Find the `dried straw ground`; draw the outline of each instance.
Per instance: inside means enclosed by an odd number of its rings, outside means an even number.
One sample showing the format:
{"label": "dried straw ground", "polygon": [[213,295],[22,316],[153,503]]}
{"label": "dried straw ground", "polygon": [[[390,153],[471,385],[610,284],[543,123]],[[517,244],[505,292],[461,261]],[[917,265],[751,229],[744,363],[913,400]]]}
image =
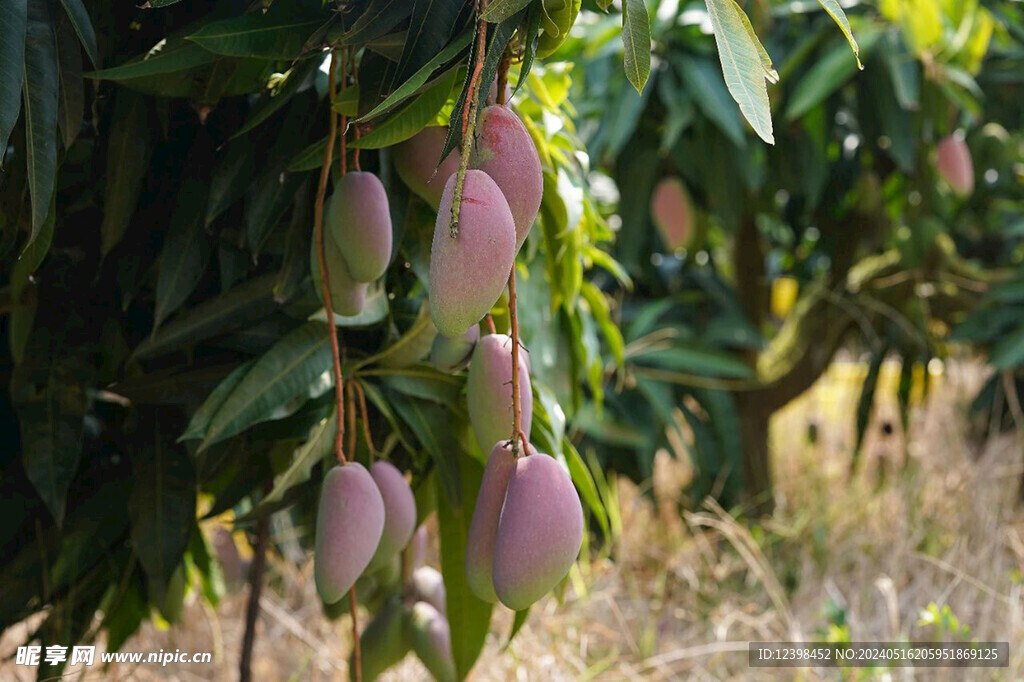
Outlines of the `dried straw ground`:
{"label": "dried straw ground", "polygon": [[[1015,503],[1022,459],[1021,443],[1013,433],[968,438],[964,407],[983,376],[979,368],[958,364],[936,382],[928,402],[913,410],[908,437],[904,439],[892,392],[894,368],[885,369],[860,473],[851,478],[848,472],[861,365],[840,361],[814,389],[779,415],[771,427],[778,500],[775,517],[761,526],[744,526],[713,504],[679,518],[677,492],[689,475],[686,467],[661,452],[654,481],[642,489],[622,480],[618,484],[624,534],[580,571],[585,590],[568,588],[561,605],[552,597],[534,607],[527,624],[507,651],[501,649],[512,620],[508,611],[499,612],[473,680],[872,679],[1024,679],[1024,619],[1021,589],[1024,560],[1024,513]],[[1011,668],[999,670],[868,670],[842,678],[834,671],[748,668],[747,640],[825,639],[844,636],[852,640],[953,639],[953,634],[922,622],[922,610],[946,606],[975,639],[1010,641]],[[256,680],[326,680],[347,678],[348,620],[329,622],[321,615],[311,580],[311,565],[298,572],[276,561],[260,618],[253,673]],[[193,598],[178,627],[162,630],[147,624],[123,649],[128,651],[169,650],[214,651],[213,665],[120,666],[103,673],[98,666],[78,672],[72,679],[153,680],[236,680],[245,590],[227,596],[216,612]],[[429,679],[411,655],[383,679],[412,680]],[[3,663],[0,679],[29,679],[25,672]],[[11,652],[17,632],[0,638],[0,656]],[[905,473],[898,473],[905,446],[911,460]],[[807,440],[809,423],[818,425],[817,443]],[[893,435],[883,435],[885,422],[895,427]]]}

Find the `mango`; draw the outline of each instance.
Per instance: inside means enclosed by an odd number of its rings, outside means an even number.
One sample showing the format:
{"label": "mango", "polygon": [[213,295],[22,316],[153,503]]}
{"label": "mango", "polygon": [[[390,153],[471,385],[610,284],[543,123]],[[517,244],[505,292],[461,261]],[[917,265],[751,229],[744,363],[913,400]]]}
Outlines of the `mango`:
{"label": "mango", "polygon": [[390,561],[407,545],[412,536],[416,526],[416,505],[413,493],[403,474],[390,462],[379,460],[372,464],[370,473],[378,488],[384,503],[385,515],[384,525],[379,544],[368,567],[371,571],[386,565]]}
{"label": "mango", "polygon": [[455,373],[468,365],[471,355],[479,337],[479,325],[473,325],[466,333],[459,337],[452,339],[439,334],[434,337],[429,359],[431,364],[439,371],[447,373]]}
{"label": "mango", "polygon": [[431,674],[439,682],[453,682],[457,679],[451,645],[449,624],[444,615],[428,603],[420,601],[413,606],[410,622],[413,649]]}
{"label": "mango", "polygon": [[973,163],[971,153],[965,142],[961,133],[949,136],[941,140],[936,149],[936,162],[939,173],[955,194],[961,197],[967,197],[973,193],[975,182]]}
{"label": "mango", "polygon": [[324,602],[329,604],[339,601],[349,590],[368,565],[379,543],[384,528],[385,516],[384,502],[373,478],[361,464],[351,462],[332,468],[327,474],[322,485],[316,528],[314,558],[314,576],[317,589]]}
{"label": "mango", "polygon": [[549,455],[539,453],[519,458],[510,478],[497,531],[492,571],[495,591],[500,601],[511,609],[520,610],[527,608],[555,587],[568,573],[580,550],[583,534],[583,513],[579,496],[567,472]]}
{"label": "mango", "polygon": [[483,110],[477,130],[476,146],[471,157],[472,167],[483,171],[489,175],[501,190],[507,201],[515,223],[517,252],[525,241],[540,209],[543,192],[543,174],[537,150],[524,124],[510,108],[493,104]]}
{"label": "mango", "polygon": [[[488,334],[481,338],[472,354],[467,383],[467,398],[469,419],[480,448],[485,452],[495,444],[512,438],[513,413],[512,390],[512,339],[505,334]],[[532,414],[532,394],[527,355],[519,348],[519,380],[521,415],[521,428],[528,440],[531,432]]]}
{"label": "mango", "polygon": [[516,461],[509,443],[504,441],[494,445],[486,464],[467,537],[466,554],[466,564],[467,582],[472,592],[480,599],[493,603],[499,600],[494,589],[492,573],[496,536],[510,478],[515,469]]}
{"label": "mango", "polygon": [[[338,315],[349,316],[359,315],[363,308],[368,287],[367,283],[357,282],[348,271],[348,268],[339,248],[326,233],[324,239],[325,258],[327,262],[328,280],[331,295],[332,311]],[[320,268],[314,239],[311,244],[310,261],[311,265],[312,283],[319,300],[323,302]]]}
{"label": "mango", "polygon": [[331,237],[339,249],[353,279],[365,283],[373,282],[383,275],[390,261],[392,250],[392,225],[388,199],[384,186],[377,176],[368,172],[355,171],[347,173],[338,180],[326,207],[324,221],[325,233]]}
{"label": "mango", "polygon": [[693,233],[693,225],[694,219],[692,206],[689,195],[683,182],[678,177],[671,177],[660,180],[652,195],[650,208],[652,220],[658,230],[667,249],[673,251],[685,247]]}
{"label": "mango", "polygon": [[410,581],[411,593],[415,600],[428,603],[435,607],[441,614],[446,614],[446,590],[442,574],[434,568],[429,566],[420,566],[413,571]]}
{"label": "mango", "polygon": [[435,326],[441,334],[453,338],[461,336],[482,319],[501,295],[509,276],[515,255],[515,226],[509,206],[497,184],[482,170],[468,170],[465,177],[457,236],[452,238],[449,227],[456,177],[454,173],[446,183],[434,230],[430,262],[430,308]]}
{"label": "mango", "polygon": [[[362,680],[370,682],[378,677],[386,670],[402,661],[412,649],[412,641],[410,619],[410,612],[399,599],[393,597],[384,604],[360,635]],[[355,668],[350,658],[350,679],[355,679]]]}
{"label": "mango", "polygon": [[394,159],[395,169],[401,179],[413,192],[436,210],[440,203],[445,183],[450,176],[458,170],[460,155],[457,147],[438,165],[448,130],[446,126],[434,126],[425,128],[411,138],[397,145],[394,149]]}
{"label": "mango", "polygon": [[423,566],[427,559],[429,540],[427,529],[425,525],[420,525],[410,542],[411,550],[411,563],[413,567]]}

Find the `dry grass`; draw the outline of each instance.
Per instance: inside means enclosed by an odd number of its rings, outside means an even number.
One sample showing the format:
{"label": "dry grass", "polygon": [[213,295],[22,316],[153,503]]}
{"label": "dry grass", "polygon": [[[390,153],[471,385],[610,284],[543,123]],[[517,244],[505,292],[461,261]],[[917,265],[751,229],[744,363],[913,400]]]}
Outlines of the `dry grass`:
{"label": "dry grass", "polygon": [[[864,454],[864,468],[853,478],[848,474],[860,365],[840,362],[812,390],[777,416],[771,428],[778,501],[776,515],[763,525],[745,526],[712,504],[681,519],[676,510],[679,483],[689,475],[685,466],[660,453],[654,481],[642,489],[622,480],[618,484],[625,532],[613,547],[581,568],[585,594],[568,588],[562,605],[552,597],[535,606],[526,626],[507,650],[502,650],[512,613],[500,610],[473,680],[840,679],[834,671],[747,668],[748,640],[824,639],[842,634],[854,641],[953,637],[918,624],[928,604],[947,605],[977,640],[1009,640],[1012,660],[1010,670],[863,671],[863,679],[1021,679],[1024,675],[1021,568],[1024,563],[1024,515],[1015,503],[1021,468],[1021,444],[1015,435],[992,436],[981,447],[968,442],[963,407],[981,379],[978,368],[960,365],[940,382],[927,404],[913,409],[908,438],[903,437],[892,392],[892,372],[885,372]],[[264,600],[254,667],[255,680],[323,680],[347,677],[348,619],[331,623],[322,617],[311,581],[311,565],[299,572],[275,563],[274,578]],[[181,626],[163,631],[147,624],[123,649],[215,651],[215,664],[111,669],[106,680],[234,680],[245,594],[234,593],[214,612],[196,599],[186,609]],[[393,681],[426,679],[425,669],[411,656],[385,676]],[[812,420],[819,428],[817,443],[807,442],[807,427]],[[15,637],[10,633],[0,641],[0,656],[8,651]],[[0,678],[18,679],[9,667],[0,666]],[[905,473],[899,470],[905,447],[911,459]],[[895,424],[895,434],[883,436],[880,424]],[[103,677],[96,667],[78,679]]]}

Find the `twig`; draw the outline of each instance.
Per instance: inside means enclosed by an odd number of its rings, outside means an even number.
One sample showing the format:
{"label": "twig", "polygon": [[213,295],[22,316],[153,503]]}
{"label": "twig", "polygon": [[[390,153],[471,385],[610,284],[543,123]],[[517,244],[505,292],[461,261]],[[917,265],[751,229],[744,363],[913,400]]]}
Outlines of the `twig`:
{"label": "twig", "polygon": [[[358,71],[355,62],[355,52],[354,48],[350,48],[351,59],[350,59],[353,81],[353,85],[358,87]],[[354,150],[353,165],[356,171],[361,171],[360,162],[360,150],[357,146]],[[359,124],[354,126],[354,138],[358,141],[361,133]]]}
{"label": "twig", "polygon": [[373,442],[371,431],[369,427],[367,403],[364,390],[360,382],[356,381],[355,388],[359,403],[360,411],[363,424],[363,434],[369,451],[371,463],[376,456],[376,448]]}
{"label": "twig", "polygon": [[496,334],[496,328],[493,317],[489,312],[485,317],[485,320],[489,330],[489,334]]}
{"label": "twig", "polygon": [[[335,454],[341,465],[346,462],[343,445],[344,425],[344,389],[337,332],[334,322],[329,281],[324,247],[323,218],[326,191],[335,139],[337,132],[337,118],[329,106],[329,133],[315,201],[314,224],[314,237],[321,277],[321,285],[327,319],[332,350],[332,356],[338,419],[338,426],[335,442]],[[337,61],[336,53],[332,53],[328,82],[329,88],[329,104],[333,105],[335,93],[334,89]]]}
{"label": "twig", "polygon": [[[260,606],[260,597],[266,560],[266,555],[269,538],[269,515],[265,515],[258,521],[256,543],[249,576],[250,589],[246,610],[245,628],[239,665],[239,682],[250,682],[252,653],[255,637],[255,628]],[[266,481],[264,485],[264,493],[268,494],[272,490],[273,482],[272,478]]]}
{"label": "twig", "polygon": [[[513,446],[513,456],[518,457],[520,453],[519,436],[522,432],[522,418],[519,373],[519,335],[517,309],[517,301],[515,275],[515,262],[513,262],[508,281],[509,297],[509,310],[512,346],[512,384],[513,418],[512,436]],[[523,452],[528,454],[524,443]]]}
{"label": "twig", "polygon": [[350,456],[354,456],[356,447],[356,423],[355,425],[356,414],[354,402],[354,391],[353,386],[354,380],[346,386],[346,409],[348,421],[348,451]]}

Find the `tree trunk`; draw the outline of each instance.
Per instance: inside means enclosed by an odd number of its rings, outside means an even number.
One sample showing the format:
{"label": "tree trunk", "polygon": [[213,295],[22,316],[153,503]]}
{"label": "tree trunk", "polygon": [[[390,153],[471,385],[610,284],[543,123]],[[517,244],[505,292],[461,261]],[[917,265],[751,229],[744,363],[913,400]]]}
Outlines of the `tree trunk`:
{"label": "tree trunk", "polygon": [[754,517],[768,517],[774,512],[773,482],[769,452],[769,427],[772,410],[766,405],[760,394],[756,393],[737,393],[736,399],[740,423],[742,473],[744,484],[744,510],[747,515]]}

